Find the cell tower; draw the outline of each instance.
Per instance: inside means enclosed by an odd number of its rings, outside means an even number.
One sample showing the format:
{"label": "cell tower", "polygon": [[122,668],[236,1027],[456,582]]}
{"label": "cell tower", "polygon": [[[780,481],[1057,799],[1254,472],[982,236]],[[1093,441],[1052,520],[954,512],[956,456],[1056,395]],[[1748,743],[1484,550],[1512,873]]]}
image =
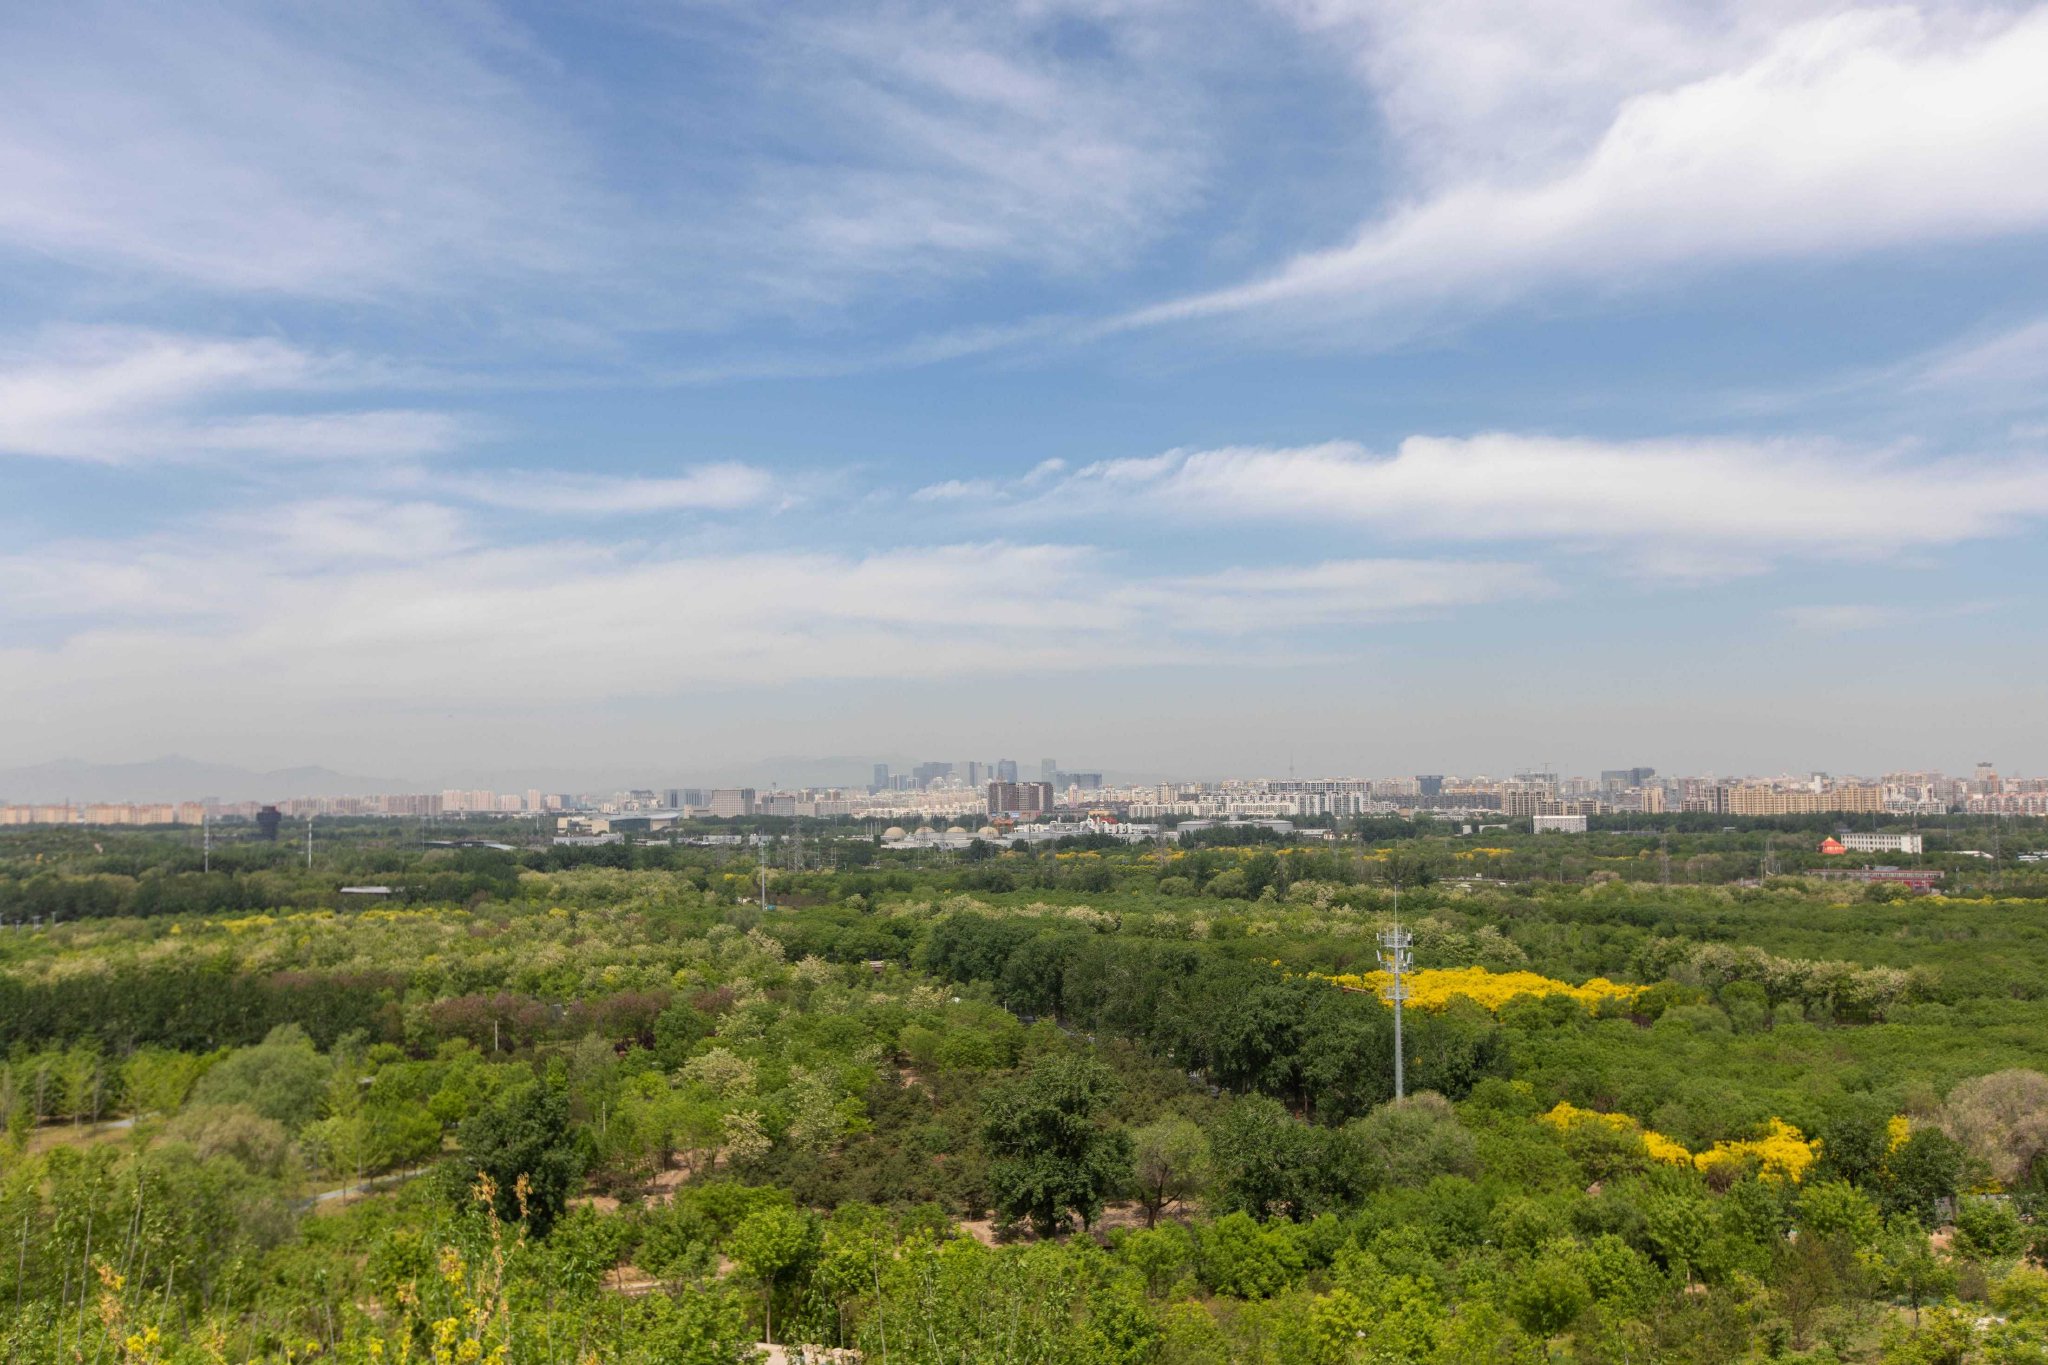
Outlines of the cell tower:
{"label": "cell tower", "polygon": [[1412,934],[1399,926],[1398,920],[1393,927],[1378,935],[1380,945],[1379,960],[1382,969],[1390,973],[1391,981],[1383,996],[1394,1010],[1394,1075],[1395,1099],[1405,1098],[1404,1050],[1403,1045],[1403,1005],[1408,996],[1406,975],[1412,968]]}

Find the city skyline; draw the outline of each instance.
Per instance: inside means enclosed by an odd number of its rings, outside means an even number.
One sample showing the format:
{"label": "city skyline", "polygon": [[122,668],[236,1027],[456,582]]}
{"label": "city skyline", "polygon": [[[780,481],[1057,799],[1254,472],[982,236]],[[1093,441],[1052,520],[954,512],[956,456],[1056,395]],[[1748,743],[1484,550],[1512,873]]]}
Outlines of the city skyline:
{"label": "city skyline", "polygon": [[994,730],[1122,772],[1335,770],[1652,760],[1674,769],[1920,769],[1994,753],[2023,772],[2048,769],[2041,584],[2048,579],[2047,6],[1994,2],[1574,6],[1216,3],[618,8],[601,15],[523,3],[282,9],[233,1],[177,13],[109,0],[0,17],[0,707],[0,768],[184,754],[256,770],[308,764],[427,780],[503,769],[614,774],[671,752],[706,772],[765,777],[760,755],[971,752]]}
{"label": "city skyline", "polygon": [[[755,797],[830,799],[833,809],[786,810],[783,814],[851,814],[859,806],[887,807],[895,796],[913,805],[928,794],[976,802],[1044,790],[1033,809],[1050,810],[1054,799],[1117,803],[1169,801],[1169,793],[1226,793],[1283,799],[1303,793],[1346,793],[1351,806],[1316,810],[1321,814],[1362,814],[1365,801],[1380,807],[1454,808],[1467,798],[1526,815],[1540,812],[1531,800],[1595,798],[1615,810],[1678,811],[1708,792],[1849,794],[1846,804],[1811,809],[1900,814],[1960,809],[2005,814],[2048,815],[2048,778],[1979,759],[1967,773],[1935,768],[1851,772],[1783,769],[1776,772],[1669,772],[1645,765],[1580,772],[1558,765],[1420,773],[1325,769],[1286,773],[1143,774],[1063,769],[1043,758],[1035,772],[1013,760],[921,761],[900,772],[891,763],[870,763],[866,782],[845,776],[860,760],[818,760],[820,771],[801,781],[653,778],[645,770],[630,779],[575,787],[540,779],[441,787],[402,779],[370,779],[312,767],[260,774],[186,764],[162,771],[148,766],[0,771],[0,823],[95,820],[102,811],[115,823],[152,823],[155,814],[176,807],[186,814],[161,821],[190,823],[203,808],[283,803],[304,813],[421,816],[459,813],[512,814],[613,807],[735,815],[760,813]],[[1743,816],[1807,810],[1796,802],[1778,812],[1768,799],[1704,804]]]}

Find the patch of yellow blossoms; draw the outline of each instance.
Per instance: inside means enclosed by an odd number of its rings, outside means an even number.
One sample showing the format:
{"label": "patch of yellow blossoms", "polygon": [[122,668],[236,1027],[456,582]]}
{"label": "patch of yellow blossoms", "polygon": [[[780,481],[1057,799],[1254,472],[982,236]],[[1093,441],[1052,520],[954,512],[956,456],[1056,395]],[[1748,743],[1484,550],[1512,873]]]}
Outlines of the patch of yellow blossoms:
{"label": "patch of yellow blossoms", "polygon": [[[1607,999],[1631,1000],[1641,989],[1596,977],[1578,986],[1528,971],[1493,972],[1480,967],[1417,970],[1406,975],[1409,1005],[1439,1011],[1461,995],[1495,1012],[1515,996],[1568,996],[1590,1009]],[[1363,974],[1345,974],[1325,978],[1344,988],[1384,995],[1392,980],[1384,970]]]}
{"label": "patch of yellow blossoms", "polygon": [[1674,1165],[1689,1165],[1703,1172],[1731,1163],[1744,1164],[1754,1160],[1763,1179],[1800,1181],[1817,1160],[1818,1142],[1805,1138],[1798,1128],[1774,1117],[1768,1121],[1763,1136],[1749,1139],[1724,1141],[1697,1155],[1668,1137],[1641,1127],[1626,1114],[1591,1111],[1561,1102],[1539,1119],[1563,1131],[1581,1123],[1599,1123],[1619,1132],[1638,1134],[1652,1159]]}

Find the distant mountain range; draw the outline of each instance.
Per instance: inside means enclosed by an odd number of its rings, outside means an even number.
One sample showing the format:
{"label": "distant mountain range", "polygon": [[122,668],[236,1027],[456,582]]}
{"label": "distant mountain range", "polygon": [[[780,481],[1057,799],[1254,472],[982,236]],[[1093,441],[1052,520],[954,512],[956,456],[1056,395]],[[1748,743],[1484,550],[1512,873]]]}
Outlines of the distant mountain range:
{"label": "distant mountain range", "polygon": [[274,800],[292,797],[356,795],[423,790],[418,784],[398,779],[347,774],[321,766],[297,767],[266,772],[172,756],[145,762],[109,764],[64,760],[0,771],[0,802],[139,802],[193,800],[211,797],[225,801]]}

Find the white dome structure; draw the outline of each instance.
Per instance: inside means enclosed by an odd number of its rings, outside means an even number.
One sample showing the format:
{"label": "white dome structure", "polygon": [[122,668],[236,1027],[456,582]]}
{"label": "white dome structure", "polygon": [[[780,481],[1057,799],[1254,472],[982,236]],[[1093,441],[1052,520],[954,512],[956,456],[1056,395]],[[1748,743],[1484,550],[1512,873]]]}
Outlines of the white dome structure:
{"label": "white dome structure", "polygon": [[906,832],[902,827],[893,825],[884,830],[882,837],[887,840],[900,840],[906,837]]}

